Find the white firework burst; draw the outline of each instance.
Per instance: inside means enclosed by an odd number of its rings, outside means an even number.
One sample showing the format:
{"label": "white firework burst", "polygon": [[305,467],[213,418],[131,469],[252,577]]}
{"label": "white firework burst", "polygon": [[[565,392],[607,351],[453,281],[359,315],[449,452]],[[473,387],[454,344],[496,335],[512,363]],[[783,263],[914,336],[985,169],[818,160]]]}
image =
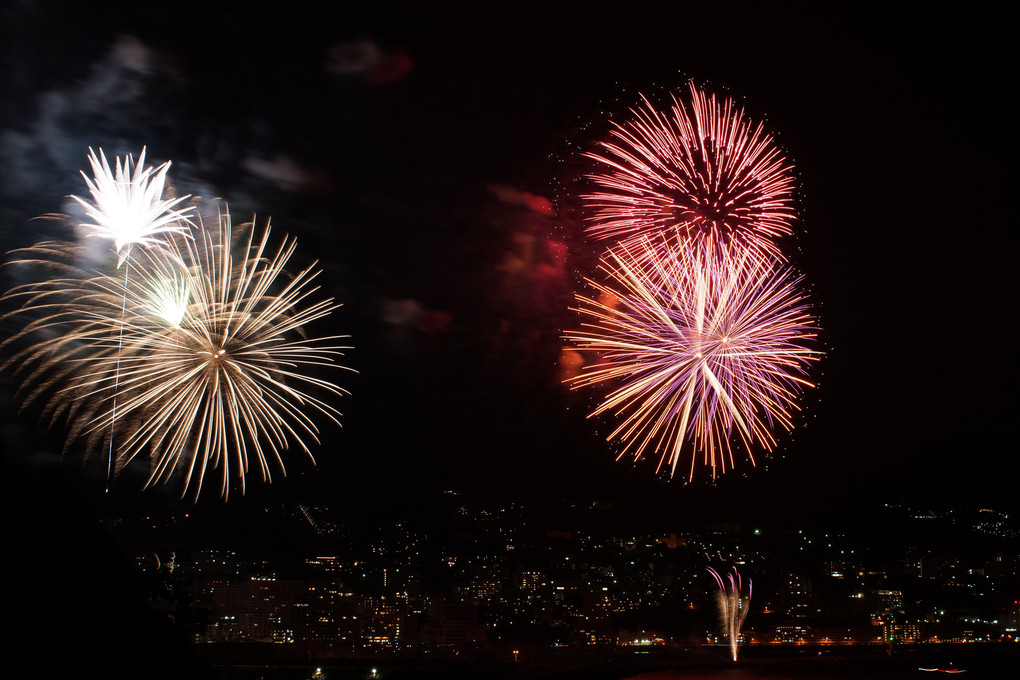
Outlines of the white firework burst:
{"label": "white firework burst", "polygon": [[140,455],[152,459],[148,485],[168,481],[179,473],[183,480],[182,496],[190,493],[197,499],[208,471],[220,470],[220,494],[227,498],[233,479],[242,491],[253,466],[261,479],[270,482],[275,471],[286,474],[281,453],[294,443],[312,458],[306,439],[317,442],[319,430],[312,416],[317,414],[339,424],[339,412],[325,397],[346,394],[346,390],[313,374],[321,367],[338,367],[334,360],[349,348],[335,344],[341,336],[309,338],[305,326],[328,315],[339,306],[330,299],[314,301],[316,270],[314,264],[291,276],[285,268],[297,245],[291,238],[271,247],[270,227],[232,226],[228,212],[220,212],[214,228],[200,226],[194,239],[172,233],[161,248],[148,250],[129,262],[131,277],[96,275],[60,263],[75,262],[76,244],[42,244],[18,253],[20,260],[59,266],[61,275],[12,290],[6,297],[21,300],[20,313],[35,317],[12,341],[31,342],[10,363],[27,372],[28,400],[43,399],[52,418],[66,417],[70,424],[69,441],[82,438],[90,452],[112,441],[118,470]]}

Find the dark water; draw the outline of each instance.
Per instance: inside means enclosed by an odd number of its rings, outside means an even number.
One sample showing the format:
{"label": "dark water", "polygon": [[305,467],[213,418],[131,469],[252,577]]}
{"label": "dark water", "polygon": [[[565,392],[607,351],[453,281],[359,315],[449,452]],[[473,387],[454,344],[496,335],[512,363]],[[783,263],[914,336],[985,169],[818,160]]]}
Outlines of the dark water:
{"label": "dark water", "polygon": [[680,664],[673,668],[661,668],[619,677],[646,680],[803,680],[814,679],[841,680],[845,679],[890,680],[913,678],[920,680],[973,680],[981,678],[1015,678],[1020,658],[1020,647],[969,645],[942,645],[896,649],[892,655],[878,649],[861,649],[843,653],[808,651],[798,654],[781,653],[771,654],[749,649],[735,664],[704,667]]}
{"label": "dark water", "polygon": [[[1017,677],[1020,646],[943,645],[938,647],[896,650],[892,656],[875,648],[842,654],[807,652],[801,654],[750,652],[735,663],[711,654],[688,654],[664,653],[607,655],[600,659],[575,659],[570,662],[518,664],[502,662],[425,663],[421,662],[383,663],[373,666],[364,662],[322,667],[326,680],[502,680],[850,680],[951,680],[976,680]],[[295,680],[312,678],[315,666],[261,667],[220,668],[223,680]],[[961,673],[948,673],[949,668],[965,671]],[[942,669],[926,672],[921,668]]]}

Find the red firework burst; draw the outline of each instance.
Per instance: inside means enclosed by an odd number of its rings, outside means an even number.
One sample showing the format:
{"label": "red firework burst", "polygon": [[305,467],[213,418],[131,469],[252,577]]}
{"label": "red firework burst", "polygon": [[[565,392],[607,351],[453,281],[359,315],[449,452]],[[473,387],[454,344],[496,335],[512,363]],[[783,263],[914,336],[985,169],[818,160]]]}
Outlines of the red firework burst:
{"label": "red firework burst", "polygon": [[643,96],[643,105],[631,110],[633,117],[624,123],[614,123],[608,140],[599,143],[599,152],[585,154],[600,164],[600,171],[588,176],[599,189],[581,197],[589,211],[587,232],[594,238],[627,241],[675,231],[688,238],[707,238],[720,245],[733,243],[774,254],[779,252],[772,240],[791,233],[793,178],[793,168],[761,124],[754,125],[730,99],[720,100],[689,84],[691,102],[687,104],[674,97],[670,112],[659,111]]}
{"label": "red firework burst", "polygon": [[756,250],[719,248],[678,238],[668,242],[646,240],[612,248],[600,263],[606,282],[587,281],[599,295],[590,297],[576,295],[583,329],[565,334],[577,349],[594,354],[598,359],[568,381],[574,388],[599,385],[608,393],[591,415],[611,414],[620,420],[607,439],[623,443],[620,457],[659,453],[659,469],[668,463],[672,475],[686,450],[692,450],[689,478],[693,478],[698,461],[711,468],[713,477],[734,466],[734,442],[742,442],[750,457],[753,444],[770,450],[777,444],[772,432],[778,426],[788,430],[794,427],[790,415],[802,390],[810,386],[806,367],[821,354],[811,348],[816,334],[815,322],[798,288],[800,280],[774,258]]}

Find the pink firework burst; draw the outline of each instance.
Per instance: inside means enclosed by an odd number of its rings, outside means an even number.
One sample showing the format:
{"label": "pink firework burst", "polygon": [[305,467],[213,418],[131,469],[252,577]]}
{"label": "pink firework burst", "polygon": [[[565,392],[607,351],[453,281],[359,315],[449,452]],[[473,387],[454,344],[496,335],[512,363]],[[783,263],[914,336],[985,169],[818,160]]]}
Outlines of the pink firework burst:
{"label": "pink firework burst", "polygon": [[778,427],[793,429],[791,414],[803,389],[814,386],[808,379],[808,367],[821,353],[811,348],[816,338],[815,321],[798,289],[801,280],[775,258],[756,250],[732,249],[678,239],[634,241],[612,248],[602,260],[603,282],[587,279],[596,296],[576,295],[582,328],[564,336],[578,349],[598,359],[567,382],[574,388],[599,385],[607,394],[590,416],[611,414],[619,420],[607,439],[623,443],[619,458],[630,455],[637,459],[652,451],[659,455],[658,470],[669,464],[671,477],[687,451],[691,451],[689,479],[693,478],[699,460],[716,476],[734,467],[734,443],[741,443],[754,464],[752,449],[756,445],[771,451],[777,443],[772,432]]}
{"label": "pink firework burst", "polygon": [[631,110],[632,118],[622,123],[614,123],[608,139],[598,144],[598,152],[585,154],[598,163],[601,170],[588,176],[598,189],[581,197],[588,210],[588,233],[595,238],[628,241],[673,232],[695,239],[710,239],[719,246],[732,243],[778,255],[774,239],[790,234],[794,213],[792,205],[793,168],[761,124],[754,125],[730,99],[720,100],[690,84],[690,103],[674,98],[669,112],[659,111],[643,96],[643,105]]}

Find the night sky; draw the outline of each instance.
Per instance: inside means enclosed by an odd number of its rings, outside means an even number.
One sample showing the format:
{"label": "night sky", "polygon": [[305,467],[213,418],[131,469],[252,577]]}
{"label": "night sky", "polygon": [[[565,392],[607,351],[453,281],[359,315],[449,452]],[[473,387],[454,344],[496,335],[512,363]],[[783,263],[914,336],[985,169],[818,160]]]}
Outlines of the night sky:
{"label": "night sky", "polygon": [[[1017,510],[1010,465],[1015,452],[1016,360],[1012,347],[1014,221],[1006,206],[1012,181],[1012,72],[1003,19],[984,12],[889,11],[876,5],[734,4],[715,10],[627,2],[607,11],[577,2],[542,10],[486,5],[473,14],[403,9],[256,10],[246,4],[107,4],[5,2],[2,17],[0,132],[0,234],[5,251],[56,233],[30,218],[67,209],[66,195],[86,192],[79,176],[89,145],[121,156],[147,146],[152,161],[172,159],[171,177],[180,193],[223,197],[239,220],[255,214],[299,239],[298,262],[320,261],[324,290],[345,306],[315,332],[352,334],[346,364],[359,372],[333,376],[353,393],[340,402],[344,429],[326,428],[314,469],[293,449],[287,459],[289,476],[223,504],[210,493],[193,511],[242,517],[271,502],[320,502],[352,507],[414,507],[422,496],[449,487],[476,496],[538,502],[551,497],[605,498],[639,513],[740,520],[848,514],[865,505],[899,499],[934,504],[974,503]],[[656,478],[653,464],[618,462],[601,437],[607,423],[585,420],[595,395],[572,393],[559,383],[560,334],[575,320],[567,306],[599,252],[581,233],[577,195],[586,166],[579,157],[639,96],[683,91],[687,79],[739,100],[751,118],[764,120],[797,168],[797,233],[781,246],[810,285],[826,351],[793,433],[780,435],[780,450],[713,483]],[[82,463],[80,450],[59,458],[63,432],[18,415],[10,373],[5,379],[3,477],[6,513],[54,506],[50,520],[85,506],[114,514],[182,508],[175,487],[138,493],[139,473],[129,471],[105,499],[99,467]],[[117,68],[143,55],[146,69]]]}

